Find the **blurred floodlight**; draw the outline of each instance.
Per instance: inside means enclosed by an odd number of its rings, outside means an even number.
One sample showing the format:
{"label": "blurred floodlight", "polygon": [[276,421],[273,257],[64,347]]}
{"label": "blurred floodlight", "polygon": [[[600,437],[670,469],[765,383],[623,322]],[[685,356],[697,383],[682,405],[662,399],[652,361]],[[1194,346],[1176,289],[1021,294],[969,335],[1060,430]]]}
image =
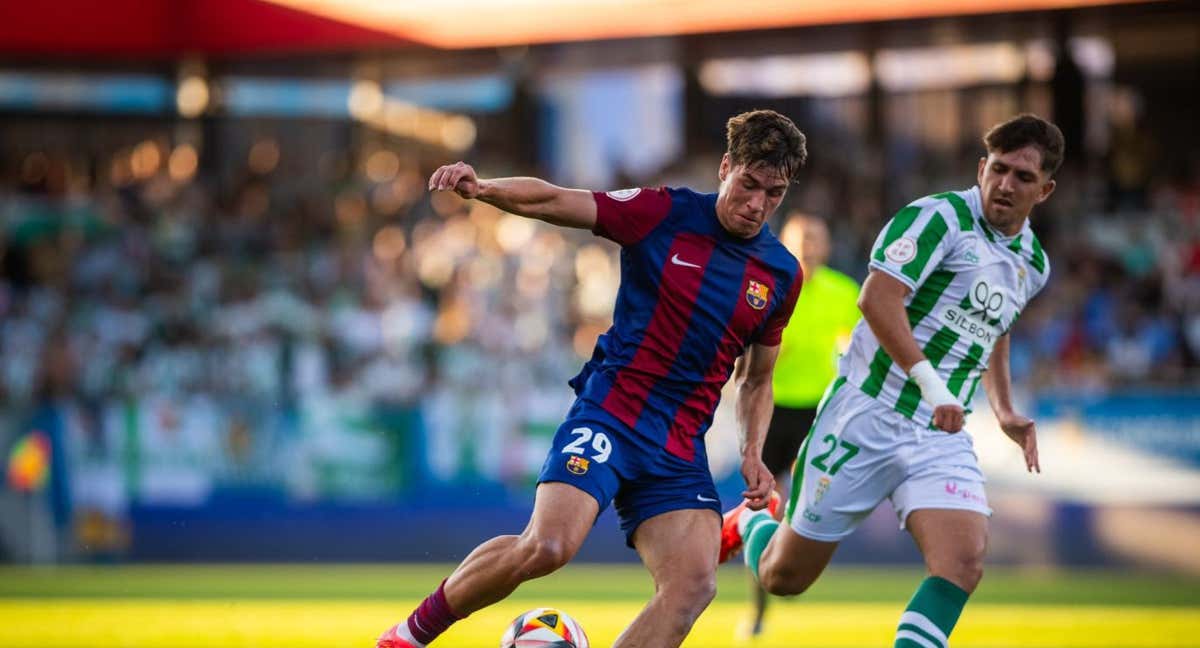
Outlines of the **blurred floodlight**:
{"label": "blurred floodlight", "polygon": [[350,114],[355,118],[361,120],[371,119],[378,114],[384,105],[384,96],[379,84],[372,80],[358,80],[352,86],[347,103]]}
{"label": "blurred floodlight", "polygon": [[468,203],[468,217],[482,232],[489,233],[494,233],[499,221],[507,214],[492,205],[476,200]]}
{"label": "blurred floodlight", "polygon": [[194,176],[198,167],[198,154],[196,148],[190,144],[185,143],[177,146],[171,153],[168,159],[168,172],[172,180],[179,182],[186,182]]}
{"label": "blurred floodlight", "polygon": [[416,130],[417,109],[414,105],[404,101],[388,100],[384,107],[384,121],[388,131],[399,134],[410,133]]}
{"label": "blurred floodlight", "polygon": [[612,312],[617,292],[617,285],[615,281],[608,281],[591,278],[588,280],[580,283],[575,294],[575,305],[581,314],[587,317],[598,318],[603,317]]}
{"label": "blurred floodlight", "polygon": [[197,117],[205,111],[209,104],[210,94],[206,81],[201,76],[193,75],[185,78],[180,82],[176,94],[176,103],[180,115],[186,118],[192,118]]}
{"label": "blurred floodlight", "polygon": [[373,240],[373,251],[376,258],[383,262],[388,263],[395,261],[405,250],[405,236],[403,230],[395,225],[389,225],[380,229],[376,234]]}
{"label": "blurred floodlight", "polygon": [[435,191],[431,197],[431,206],[435,213],[443,217],[447,217],[461,210],[466,202],[453,191]]}
{"label": "blurred floodlight", "polygon": [[400,160],[397,154],[389,150],[377,150],[368,156],[365,166],[365,172],[368,179],[375,183],[383,183],[391,181],[400,170]]}
{"label": "blurred floodlight", "polygon": [[575,269],[577,281],[584,282],[590,277],[594,277],[598,275],[606,277],[609,273],[610,264],[608,252],[602,246],[589,244],[579,249],[575,257]]}
{"label": "blurred floodlight", "polygon": [[514,254],[522,250],[532,238],[535,232],[535,226],[533,222],[526,218],[510,214],[506,214],[499,222],[496,229],[496,241],[505,253]]}
{"label": "blurred floodlight", "polygon": [[468,116],[456,115],[445,119],[441,127],[441,135],[442,143],[448,148],[454,151],[464,151],[470,148],[474,142],[477,134],[476,127],[473,121]]}
{"label": "blurred floodlight", "polygon": [[418,109],[416,116],[416,120],[413,132],[402,134],[409,137],[413,137],[427,143],[436,143],[440,144],[441,136],[441,126],[444,121],[444,116],[439,112],[426,109]]}
{"label": "blurred floodlight", "polygon": [[451,278],[455,268],[453,260],[445,251],[438,248],[433,248],[426,251],[421,257],[417,266],[418,276],[424,285],[434,289],[439,289],[445,286]]}
{"label": "blurred floodlight", "polygon": [[898,49],[883,49],[877,53],[875,63],[880,83],[885,90],[899,92],[935,88],[950,88],[989,83],[1015,83],[1021,79],[1025,70],[1025,58],[1022,50],[1014,43],[998,43]]}
{"label": "blurred floodlight", "polygon": [[434,323],[433,334],[435,340],[444,345],[453,345],[465,339],[471,330],[471,320],[469,311],[463,306],[456,303],[442,310],[438,315]]}
{"label": "blurred floodlight", "polygon": [[575,257],[575,272],[578,285],[575,295],[576,306],[583,315],[590,317],[603,317],[614,308],[618,282],[609,253],[603,246],[589,244],[580,248]]}
{"label": "blurred floodlight", "polygon": [[596,40],[744,31],[792,27],[875,22],[956,16],[964,14],[998,14],[1014,11],[1057,11],[1082,6],[1116,4],[1121,0],[981,0],[962,2],[927,0],[848,2],[844,0],[810,0],[786,2],[778,0],[744,0],[737,2],[714,0],[484,0],[461,0],[451,5],[443,0],[406,0],[402,2],[381,2],[377,0],[270,0],[275,3],[413,41],[438,49],[466,49]]}
{"label": "blurred floodlight", "polygon": [[1057,58],[1054,52],[1052,42],[1044,39],[1027,42],[1025,49],[1026,65],[1029,78],[1034,81],[1044,82],[1052,80],[1054,73]]}
{"label": "blurred floodlight", "polygon": [[1111,77],[1115,63],[1116,54],[1112,43],[1108,40],[1098,37],[1078,37],[1069,39],[1069,49],[1074,60],[1087,76],[1094,78],[1106,78]]}
{"label": "blurred floodlight", "polygon": [[[1115,51],[1111,41],[1103,37],[1086,36],[1071,38],[1068,42],[1067,48],[1073,60],[1087,77],[1098,79],[1111,78],[1115,62]],[[1053,41],[1046,39],[1039,39],[1026,43],[1024,50],[1029,78],[1035,81],[1049,82],[1053,79],[1060,52]]]}
{"label": "blurred floodlight", "polygon": [[154,141],[146,140],[141,143],[134,149],[130,160],[132,173],[140,181],[151,177],[159,170],[162,160],[162,156],[158,146]]}
{"label": "blurred floodlight", "polygon": [[867,57],[859,52],[848,51],[831,53],[745,58],[713,59],[702,64],[699,73],[700,82],[711,95],[791,96],[817,96],[832,97],[853,95],[865,93],[869,87],[871,70]]}
{"label": "blurred floodlight", "polygon": [[260,174],[267,174],[275,169],[280,159],[280,150],[278,144],[274,139],[267,138],[257,141],[251,148],[248,155],[248,166],[254,172]]}

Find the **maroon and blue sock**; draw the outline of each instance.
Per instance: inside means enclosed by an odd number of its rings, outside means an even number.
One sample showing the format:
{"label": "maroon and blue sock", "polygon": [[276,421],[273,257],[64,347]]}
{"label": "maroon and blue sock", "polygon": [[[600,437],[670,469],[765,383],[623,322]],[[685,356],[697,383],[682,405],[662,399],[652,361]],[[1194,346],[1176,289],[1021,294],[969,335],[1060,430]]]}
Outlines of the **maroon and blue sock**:
{"label": "maroon and blue sock", "polygon": [[407,619],[407,627],[413,638],[422,645],[427,645],[443,633],[455,622],[465,617],[459,615],[453,611],[447,601],[445,593],[445,579],[439,587],[421,603]]}

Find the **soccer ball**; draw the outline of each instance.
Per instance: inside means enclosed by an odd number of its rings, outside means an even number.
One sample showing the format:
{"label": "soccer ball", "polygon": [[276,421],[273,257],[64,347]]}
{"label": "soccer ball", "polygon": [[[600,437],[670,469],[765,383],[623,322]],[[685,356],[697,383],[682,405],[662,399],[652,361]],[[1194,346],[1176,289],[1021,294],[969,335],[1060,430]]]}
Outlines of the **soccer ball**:
{"label": "soccer ball", "polygon": [[560,610],[553,608],[542,607],[525,612],[516,618],[509,626],[500,642],[500,648],[589,648],[589,642],[582,628],[576,621]]}

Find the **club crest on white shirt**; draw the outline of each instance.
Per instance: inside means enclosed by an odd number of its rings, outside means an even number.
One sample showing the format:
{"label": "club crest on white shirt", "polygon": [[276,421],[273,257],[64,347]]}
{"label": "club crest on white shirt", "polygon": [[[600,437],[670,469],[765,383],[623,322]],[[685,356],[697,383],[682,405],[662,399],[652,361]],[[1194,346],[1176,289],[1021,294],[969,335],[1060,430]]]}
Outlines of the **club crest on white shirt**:
{"label": "club crest on white shirt", "polygon": [[903,264],[909,262],[916,256],[917,250],[917,245],[915,241],[908,237],[901,237],[889,245],[885,250],[885,256],[890,260],[896,263]]}

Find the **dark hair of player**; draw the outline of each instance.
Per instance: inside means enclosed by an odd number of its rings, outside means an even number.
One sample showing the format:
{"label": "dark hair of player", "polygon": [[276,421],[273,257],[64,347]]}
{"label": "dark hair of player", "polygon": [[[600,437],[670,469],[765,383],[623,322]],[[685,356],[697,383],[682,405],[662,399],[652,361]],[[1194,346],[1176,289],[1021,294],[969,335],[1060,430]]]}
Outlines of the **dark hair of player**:
{"label": "dark hair of player", "polygon": [[777,170],[784,178],[795,180],[807,157],[806,137],[788,117],[771,110],[756,110],[735,115],[727,121],[727,152],[733,165],[743,165],[747,167],[763,166]]}
{"label": "dark hair of player", "polygon": [[1031,145],[1035,146],[1041,153],[1041,170],[1045,172],[1047,177],[1053,176],[1062,164],[1065,146],[1063,134],[1056,125],[1033,114],[1025,113],[994,126],[983,136],[983,141],[989,153],[995,152],[1006,153]]}

